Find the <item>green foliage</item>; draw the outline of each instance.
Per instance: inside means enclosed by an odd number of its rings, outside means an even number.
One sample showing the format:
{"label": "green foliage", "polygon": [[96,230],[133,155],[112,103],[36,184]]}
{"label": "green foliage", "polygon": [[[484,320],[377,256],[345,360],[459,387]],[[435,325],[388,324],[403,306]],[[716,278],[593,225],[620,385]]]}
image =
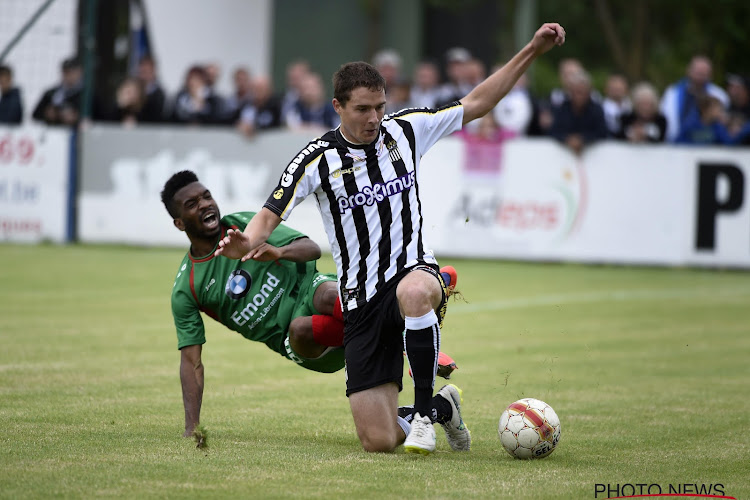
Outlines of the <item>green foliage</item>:
{"label": "green foliage", "polygon": [[[443,333],[443,348],[460,366],[450,380],[464,389],[465,419],[474,436],[471,453],[452,453],[438,428],[438,452],[430,457],[362,452],[344,393],[344,373],[318,374],[302,370],[260,344],[248,342],[208,319],[203,361],[207,373],[201,422],[211,429],[211,447],[199,451],[192,440],[182,437],[184,422],[178,370],[179,359],[169,306],[169,293],[183,250],[109,247],[0,245],[0,342],[0,418],[3,424],[0,476],[3,498],[429,498],[594,498],[595,483],[723,484],[726,495],[748,499],[747,465],[750,461],[750,403],[746,396],[750,373],[747,361],[750,288],[747,273],[691,270],[533,264],[443,259],[458,269],[460,288],[469,303],[451,302]],[[503,451],[497,436],[497,419],[508,403],[530,395],[551,404],[562,420],[562,444],[548,459],[529,462],[513,460]],[[401,402],[412,402],[410,383],[406,380]],[[328,256],[319,267],[334,269]]]}
{"label": "green foliage", "polygon": [[[750,44],[747,23],[750,18],[750,3],[736,0],[662,0],[658,1],[636,0],[593,0],[574,2],[566,2],[555,0],[539,0],[538,11],[540,21],[558,21],[565,27],[568,34],[565,48],[546,55],[556,64],[563,57],[575,57],[580,59],[588,69],[605,73],[618,72],[628,75],[631,81],[647,79],[663,90],[669,84],[684,76],[686,65],[692,56],[699,53],[708,55],[714,62],[714,76],[717,84],[724,85],[726,72],[750,73],[750,61],[747,57],[747,49]],[[602,5],[611,12],[615,34],[625,51],[625,57],[633,66],[629,67],[618,62],[607,39],[607,33],[601,19],[599,9]],[[639,22],[645,26],[641,34],[638,30]],[[643,19],[639,21],[639,9],[643,9]]]}

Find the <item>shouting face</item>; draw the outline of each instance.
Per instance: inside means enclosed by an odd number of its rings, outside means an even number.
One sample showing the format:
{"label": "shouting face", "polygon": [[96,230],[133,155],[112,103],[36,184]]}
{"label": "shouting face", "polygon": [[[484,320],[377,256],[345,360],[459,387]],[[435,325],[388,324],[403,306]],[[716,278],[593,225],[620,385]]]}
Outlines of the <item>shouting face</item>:
{"label": "shouting face", "polygon": [[199,182],[194,182],[185,186],[175,193],[173,201],[175,207],[179,213],[179,217],[174,219],[174,223],[177,228],[186,232],[190,239],[207,240],[212,240],[219,237],[221,233],[219,208],[208,189]]}

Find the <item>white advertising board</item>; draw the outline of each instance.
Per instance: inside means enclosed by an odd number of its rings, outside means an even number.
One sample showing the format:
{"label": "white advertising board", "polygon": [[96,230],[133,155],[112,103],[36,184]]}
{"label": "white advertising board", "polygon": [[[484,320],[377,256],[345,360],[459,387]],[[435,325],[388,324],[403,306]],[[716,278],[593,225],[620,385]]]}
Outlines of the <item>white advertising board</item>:
{"label": "white advertising board", "polygon": [[[426,222],[425,238],[438,255],[523,259],[670,265],[696,265],[750,267],[750,204],[746,203],[745,180],[750,173],[750,151],[726,148],[698,148],[667,146],[636,146],[608,141],[591,147],[580,158],[552,140],[513,140],[497,146],[495,156],[472,154],[469,150],[477,145],[450,138],[440,142],[425,156],[420,184]],[[491,166],[477,166],[477,162],[492,162]]]}
{"label": "white advertising board", "polygon": [[71,132],[65,129],[28,126],[0,128],[0,242],[14,242],[33,243],[48,241],[60,243],[67,241],[69,233],[69,176]]}
{"label": "white advertising board", "polygon": [[[750,206],[744,180],[750,176],[750,151],[728,148],[698,148],[667,146],[638,146],[608,141],[591,147],[580,157],[551,139],[517,139],[499,143],[484,143],[455,136],[441,140],[424,158],[418,182],[423,206],[425,242],[441,257],[471,257],[661,265],[687,265],[750,268]],[[309,133],[273,132],[248,141],[232,130],[158,128],[129,130],[116,127],[98,126],[84,132],[78,210],[78,236],[82,241],[185,246],[185,236],[175,229],[158,196],[166,180],[174,171],[193,169],[218,200],[223,213],[242,210],[259,210],[273,189],[286,163],[313,137]],[[293,212],[288,224],[315,239],[325,249],[330,248],[314,200],[308,200]]]}
{"label": "white advertising board", "polygon": [[[83,132],[77,218],[78,239],[86,242],[181,246],[187,246],[187,237],[176,229],[159,196],[165,183],[172,174],[181,170],[193,170],[217,201],[222,214],[240,211],[258,211],[266,201],[288,161],[312,138],[307,134],[267,133],[249,141],[231,129],[140,128],[129,130],[116,126],[97,125]],[[287,225],[311,237],[324,249],[328,249],[327,238],[314,200],[307,200],[290,215]]]}

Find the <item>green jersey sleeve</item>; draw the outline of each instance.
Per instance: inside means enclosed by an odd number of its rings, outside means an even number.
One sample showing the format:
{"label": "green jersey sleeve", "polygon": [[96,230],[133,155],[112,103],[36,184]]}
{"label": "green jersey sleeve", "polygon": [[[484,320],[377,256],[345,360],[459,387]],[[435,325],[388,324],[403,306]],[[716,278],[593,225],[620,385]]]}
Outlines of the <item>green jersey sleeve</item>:
{"label": "green jersey sleeve", "polygon": [[178,339],[178,349],[192,345],[201,345],[205,343],[205,330],[199,307],[191,292],[189,278],[192,271],[192,261],[186,256],[176,277],[171,298],[171,306]]}

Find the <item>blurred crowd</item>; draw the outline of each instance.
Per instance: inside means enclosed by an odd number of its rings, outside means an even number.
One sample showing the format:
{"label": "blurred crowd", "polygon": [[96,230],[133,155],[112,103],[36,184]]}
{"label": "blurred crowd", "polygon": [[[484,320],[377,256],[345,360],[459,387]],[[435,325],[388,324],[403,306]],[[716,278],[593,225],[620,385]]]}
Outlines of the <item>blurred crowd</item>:
{"label": "blurred crowd", "polygon": [[[611,139],[639,143],[667,143],[713,145],[750,145],[750,80],[746,75],[726,74],[723,87],[713,81],[712,61],[705,56],[697,55],[687,63],[685,76],[661,92],[649,82],[630,82],[621,74],[610,74],[601,90],[594,87],[589,73],[579,59],[563,59],[558,65],[558,86],[547,96],[532,95],[525,75],[491,113],[471,124],[465,132],[488,141],[498,141],[517,136],[548,136],[557,139],[577,153],[596,140]],[[249,137],[260,131],[279,128],[327,130],[338,125],[339,120],[327,95],[324,79],[304,60],[293,61],[287,67],[284,89],[275,88],[269,76],[253,74],[247,66],[233,69],[231,94],[223,95],[214,88],[222,70],[217,64],[197,64],[187,69],[182,87],[174,93],[166,91],[159,82],[156,60],[147,56],[141,59],[134,74],[121,81],[112,100],[93,96],[92,119],[134,126],[139,123],[164,123],[200,126],[230,126]],[[421,61],[409,72],[403,66],[401,56],[395,50],[382,50],[371,61],[385,78],[388,99],[386,112],[391,113],[407,107],[436,107],[463,98],[495,68],[488,68],[465,48],[455,47],[446,52],[442,67],[435,61]],[[35,105],[32,115],[33,120],[53,125],[76,125],[80,121],[83,72],[80,62],[73,58],[61,62],[59,82],[47,90]],[[0,124],[20,124],[23,120],[23,104],[20,90],[14,86],[12,68],[2,65],[0,69]]]}

